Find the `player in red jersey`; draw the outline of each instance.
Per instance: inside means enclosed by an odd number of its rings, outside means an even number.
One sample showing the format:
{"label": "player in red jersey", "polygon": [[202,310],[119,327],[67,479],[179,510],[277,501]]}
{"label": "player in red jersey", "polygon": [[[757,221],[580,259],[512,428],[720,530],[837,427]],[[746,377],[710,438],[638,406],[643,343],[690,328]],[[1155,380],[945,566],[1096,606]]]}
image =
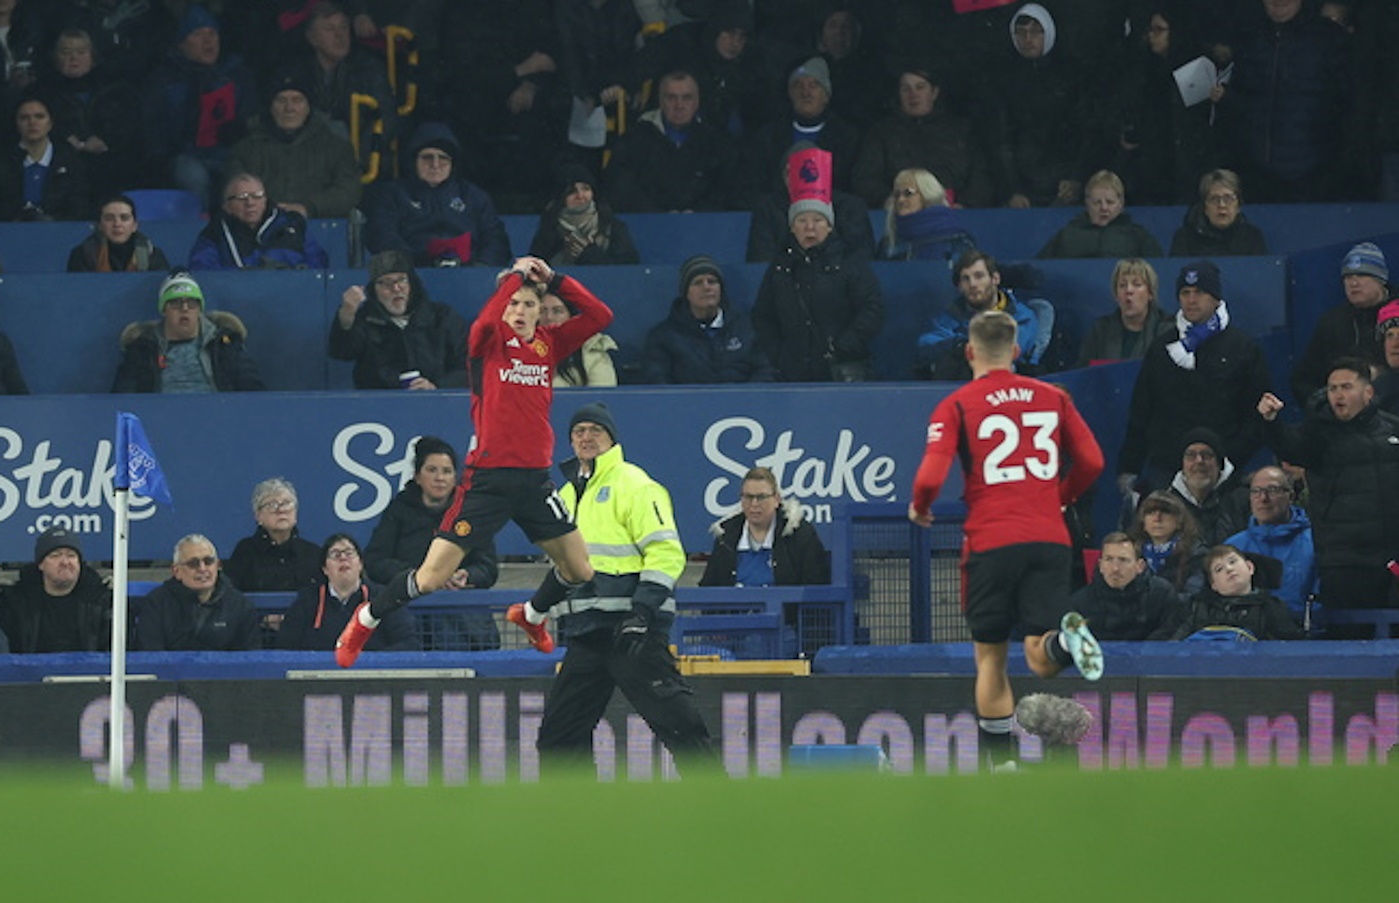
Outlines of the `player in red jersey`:
{"label": "player in red jersey", "polygon": [[941,402],[930,417],[924,457],[915,479],[908,517],[924,527],[932,523],[931,507],[955,458],[962,462],[966,508],[963,579],[965,617],[973,640],[977,672],[975,693],[981,740],[994,766],[1009,762],[1015,702],[1007,671],[1008,639],[1016,623],[1025,626],[1024,657],[1039,677],[1050,677],[1074,663],[1086,679],[1095,680],[1103,674],[1102,652],[1080,615],[1066,611],[1070,588],[1071,545],[1062,510],[1090,487],[1104,467],[1104,456],[1091,431],[1063,389],[1013,372],[1013,362],[1019,355],[1016,320],[1002,311],[987,311],[972,317],[966,353],[974,378]]}
{"label": "player in red jersey", "polygon": [[[488,544],[509,519],[519,524],[528,538],[546,552],[555,565],[528,603],[512,606],[506,616],[525,630],[535,648],[548,652],[554,648],[542,614],[593,575],[585,544],[554,490],[549,474],[555,438],[549,421],[554,368],[612,321],[612,311],[576,280],[556,274],[543,259],[523,257],[515,261],[477,317],[470,331],[467,350],[472,382],[471,413],[477,444],[467,457],[460,482],[420,567],[397,574],[376,598],[360,606],[340,636],[336,649],[337,662],[344,668],[353,664],[380,619],[418,596],[443,588],[471,548]],[[554,327],[539,326],[540,299],[547,290],[575,306],[578,315]]]}

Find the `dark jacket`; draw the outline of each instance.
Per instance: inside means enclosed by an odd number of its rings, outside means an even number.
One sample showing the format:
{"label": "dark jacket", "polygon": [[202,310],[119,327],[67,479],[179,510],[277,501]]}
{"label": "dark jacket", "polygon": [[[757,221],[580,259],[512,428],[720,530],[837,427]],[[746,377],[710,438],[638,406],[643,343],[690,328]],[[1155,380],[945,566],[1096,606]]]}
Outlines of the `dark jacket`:
{"label": "dark jacket", "polygon": [[642,361],[642,382],[650,384],[710,384],[772,381],[777,375],[767,357],[758,347],[756,336],[746,316],[729,304],[726,295],[719,302],[724,324],[717,328],[710,328],[696,319],[691,312],[686,298],[682,296],[673,300],[669,316],[648,331]]}
{"label": "dark jacket", "polygon": [[1308,512],[1311,517],[1319,567],[1384,567],[1399,549],[1399,458],[1399,418],[1370,406],[1347,422],[1337,421],[1329,407],[1294,426],[1275,421],[1264,423],[1264,437],[1280,458],[1307,468]]}
{"label": "dark jacket", "polygon": [[[772,546],[772,566],[775,586],[830,584],[830,558],[814,527],[802,518],[800,504],[794,499],[785,499],[778,509]],[[700,586],[734,586],[736,578],[738,555],[737,547],[746,522],[741,512],[713,523],[709,529],[714,541],[710,556],[699,582]]]}
{"label": "dark jacket", "polygon": [[1259,228],[1248,221],[1243,213],[1239,213],[1232,225],[1225,229],[1219,229],[1210,223],[1201,206],[1197,204],[1187,211],[1182,224],[1173,235],[1170,250],[1171,257],[1208,258],[1227,256],[1259,256],[1268,254],[1265,238]]}
{"label": "dark jacket", "polygon": [[275,269],[325,269],[329,262],[327,253],[315,240],[308,228],[307,220],[299,213],[278,208],[269,200],[267,215],[255,230],[227,213],[213,217],[197,238],[190,252],[189,265],[191,270]]}
{"label": "dark jacket", "polygon": [[1118,473],[1140,473],[1147,461],[1162,474],[1174,473],[1180,467],[1181,437],[1191,428],[1205,426],[1217,432],[1225,442],[1229,460],[1248,463],[1260,445],[1256,407],[1259,398],[1271,387],[1268,370],[1258,343],[1237,326],[1231,325],[1204,342],[1196,351],[1196,369],[1188,370],[1176,365],[1166,347],[1177,338],[1175,331],[1159,336],[1147,351],[1132,392],[1126,432],[1118,463]]}
{"label": "dark jacket", "polygon": [[125,81],[108,79],[104,74],[104,66],[98,68],[82,78],[70,79],[54,73],[51,85],[41,80],[39,88],[53,118],[52,140],[59,144],[67,144],[69,136],[84,140],[94,137],[100,138],[108,148],[102,153],[78,152],[85,163],[93,200],[98,201],[107,194],[132,187],[132,176],[141,164],[141,137],[140,98],[134,87]]}
{"label": "dark jacket", "polygon": [[1377,316],[1383,304],[1368,308],[1358,308],[1347,301],[1324,311],[1315,323],[1306,349],[1293,367],[1290,383],[1294,398],[1304,409],[1313,410],[1327,407],[1324,398],[1316,397],[1318,392],[1324,389],[1333,363],[1342,356],[1359,356],[1372,363],[1383,363],[1383,341],[1376,333]]}
{"label": "dark jacket", "polygon": [[354,94],[369,95],[378,101],[378,115],[383,119],[385,142],[398,136],[400,127],[396,99],[389,83],[384,62],[352,43],[350,55],[328,73],[323,70],[310,48],[304,48],[302,59],[295,64],[295,72],[311,88],[309,98],[313,109],[325,115],[340,127],[349,128],[351,99]]}
{"label": "dark jacket", "polygon": [[[253,360],[244,347],[246,330],[239,318],[229,312],[209,311],[205,315],[199,338],[206,373],[210,374],[215,391],[261,391],[266,389]],[[125,355],[116,372],[112,392],[117,393],[160,393],[167,345],[161,320],[130,323],[121,334],[121,346]]]}
{"label": "dark jacket", "polygon": [[541,214],[538,226],[530,246],[529,254],[550,262],[554,266],[581,265],[640,264],[640,257],[627,226],[606,204],[597,204],[597,234],[606,241],[605,247],[595,241],[587,245],[575,260],[566,253],[565,232],[558,222],[562,202],[555,200],[550,203]]}
{"label": "dark jacket", "polygon": [[[796,132],[793,116],[789,115],[766,124],[752,136],[749,145],[749,178],[759,191],[779,190],[785,194],[787,187],[782,165],[786,153],[797,140],[812,140]],[[850,191],[855,161],[859,148],[860,132],[843,118],[828,109],[822,126],[812,143],[832,154],[832,179],[834,188],[844,193]],[[803,125],[815,126],[814,122]]]}
{"label": "dark jacket", "polygon": [[202,156],[230,147],[245,134],[247,120],[256,112],[258,100],[252,74],[237,54],[223,53],[213,66],[199,65],[182,56],[177,49],[172,49],[165,59],[150,72],[142,91],[142,143],[147,159],[161,177],[173,156],[184,153]]}
{"label": "dark jacket", "polygon": [[1119,311],[1107,314],[1095,320],[1081,345],[1078,366],[1085,367],[1096,361],[1111,361],[1129,359],[1142,359],[1159,336],[1174,332],[1173,319],[1162,311],[1158,304],[1152,304],[1148,310],[1146,321],[1129,355],[1123,355],[1123,341],[1127,334]]}
{"label": "dark jacket", "polygon": [[[409,251],[417,265],[473,265],[503,266],[510,261],[511,253],[508,235],[491,198],[485,191],[463,178],[454,166],[452,175],[434,188],[413,174],[372,186],[365,199],[366,245],[372,253],[395,249]],[[410,148],[410,161],[430,141],[456,141],[450,130],[443,126],[431,123],[418,129]]]}
{"label": "dark jacket", "polygon": [[831,364],[869,362],[872,344],[884,323],[884,308],[880,286],[867,262],[846,258],[839,236],[833,231],[824,243],[808,250],[801,249],[794,237],[789,237],[778,258],[768,267],[759,290],[752,315],[760,346],[776,366],[781,380],[792,382],[827,382],[832,380]]}
{"label": "dark jacket", "polygon": [[211,599],[201,605],[194,592],[172,577],[145,597],[137,624],[138,648],[143,651],[243,651],[259,648],[258,616],[251,602],[220,572]]}
{"label": "dark jacket", "polygon": [[[422,489],[415,483],[408,483],[386,507],[374,529],[363,553],[366,575],[375,583],[386,583],[401,571],[418,566],[431,543],[441,519],[441,511],[428,509],[422,502]],[[487,550],[472,550],[460,567],[468,571],[472,588],[490,589],[500,576],[498,560],[493,546]]]}
{"label": "dark jacket", "polygon": [[950,269],[961,254],[976,247],[976,238],[965,229],[961,213],[954,208],[942,206],[930,206],[910,214],[894,216],[892,226],[879,241],[878,255],[881,260],[934,260],[946,264]]}
{"label": "dark jacket", "polygon": [[[0,626],[8,638],[11,653],[69,652],[96,652],[110,650],[112,634],[112,592],[96,571],[86,564],[81,564],[77,583],[67,597],[52,597],[45,591],[43,577],[36,564],[26,564],[21,568],[17,584],[6,588],[0,600]],[[71,606],[71,622],[65,625],[74,631],[73,642],[54,646],[43,628],[46,612],[52,613],[57,605]]]}
{"label": "dark jacket", "polygon": [[[781,191],[763,194],[755,204],[750,219],[746,256],[748,262],[770,262],[777,257],[792,234],[788,216],[790,204],[787,191],[784,187]],[[875,239],[867,209],[861,198],[836,189],[832,194],[832,206],[835,219],[835,231],[839,234],[846,256],[867,261],[875,256]]]}
{"label": "dark jacket", "polygon": [[1221,626],[1235,627],[1246,630],[1259,640],[1301,640],[1306,638],[1305,631],[1293,621],[1284,602],[1265,592],[1257,591],[1244,596],[1224,597],[1207,588],[1196,594],[1190,601],[1170,637],[1173,640],[1183,640],[1205,628]]}
{"label": "dark jacket", "polygon": [[449,306],[429,299],[417,273],[409,271],[410,295],[406,311],[409,322],[400,329],[377,298],[373,284],[365,287],[367,300],[359,307],[350,330],[341,328],[338,317],[332,316],[328,345],[329,356],[333,359],[354,361],[354,386],[359,389],[400,389],[399,373],[415,370],[440,388],[463,388],[467,387],[466,348],[469,324]]}
{"label": "dark jacket", "polygon": [[1069,601],[1070,609],[1079,612],[1089,621],[1095,637],[1101,641],[1127,641],[1164,640],[1169,638],[1174,626],[1178,624],[1186,604],[1169,581],[1154,575],[1148,570],[1140,574],[1122,589],[1114,589],[1106,583],[1101,573],[1096,573],[1091,583],[1075,591]]}
{"label": "dark jacket", "polygon": [[1247,526],[1250,515],[1248,492],[1246,487],[1239,485],[1240,473],[1231,469],[1222,474],[1215,488],[1202,500],[1198,500],[1191,495],[1183,474],[1178,471],[1173,478],[1168,490],[1180,499],[1195,521],[1201,542],[1210,547],[1224,542],[1226,538]]}
{"label": "dark jacket", "polygon": [[223,564],[224,571],[234,585],[244,592],[298,591],[322,582],[321,552],[317,545],[300,537],[295,526],[291,537],[285,543],[276,544],[263,526],[258,526],[254,534],[239,541],[232,554]]}
{"label": "dark jacket", "polygon": [[1086,211],[1079,213],[1055,234],[1035,256],[1044,259],[1095,258],[1154,258],[1163,256],[1162,248],[1156,238],[1146,229],[1133,221],[1125,210],[1103,227],[1091,223]]}
{"label": "dark jacket", "polygon": [[[286,611],[276,638],[276,648],[321,651],[333,651],[340,634],[361,602],[376,597],[383,589],[374,584],[363,584],[346,599],[340,601],[329,590],[325,583],[303,588]],[[366,651],[420,651],[420,646],[415,635],[413,614],[405,608],[399,608],[385,615],[365,646]]]}
{"label": "dark jacket", "polygon": [[871,207],[879,207],[889,195],[897,172],[909,168],[927,169],[947,188],[954,192],[956,202],[966,207],[989,206],[994,202],[991,180],[985,162],[985,156],[968,122],[939,108],[927,116],[916,118],[897,113],[875,124],[866,134],[856,160],[853,178],[854,192]]}
{"label": "dark jacket", "polygon": [[0,220],[89,220],[93,214],[85,162],[75,149],[51,136],[52,156],[38,208],[27,206],[24,197],[25,165],[26,151],[17,145],[6,147],[0,155]]}
{"label": "dark jacket", "polygon": [[0,394],[9,395],[29,395],[29,389],[21,371],[11,340],[4,333],[0,333]]}
{"label": "dark jacket", "polygon": [[626,212],[709,211],[746,207],[746,199],[738,197],[736,153],[730,138],[717,127],[701,120],[693,123],[679,146],[664,131],[658,111],[652,111],[634,123],[618,141],[604,176],[606,192],[618,211]]}
{"label": "dark jacket", "polygon": [[270,196],[281,202],[303,204],[311,218],[346,218],[362,197],[360,170],[350,141],[334,131],[323,113],[315,111],[296,134],[288,134],[260,117],[252,122],[249,134],[232,147],[228,172],[247,172],[261,178]]}
{"label": "dark jacket", "polygon": [[169,270],[170,264],[163,252],[143,233],[138,231],[120,248],[113,247],[100,232],[94,232],[71,250],[67,264],[67,273],[81,272],[150,271],[157,272]]}

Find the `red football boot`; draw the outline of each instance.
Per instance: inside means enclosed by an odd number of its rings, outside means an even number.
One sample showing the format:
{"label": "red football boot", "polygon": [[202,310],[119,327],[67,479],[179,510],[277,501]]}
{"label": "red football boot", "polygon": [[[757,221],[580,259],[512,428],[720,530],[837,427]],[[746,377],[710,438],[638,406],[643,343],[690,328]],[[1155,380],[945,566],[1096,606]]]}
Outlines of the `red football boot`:
{"label": "red football boot", "polygon": [[544,653],[551,653],[555,647],[554,641],[548,630],[546,623],[532,624],[527,620],[524,609],[524,603],[516,603],[509,607],[506,614],[506,619],[520,627],[527,635],[532,646],[538,651]]}
{"label": "red football boot", "polygon": [[353,666],[375,628],[367,627],[362,624],[359,616],[361,611],[370,603],[362,602],[356,609],[338,639],[335,648],[335,655],[338,666],[345,668]]}

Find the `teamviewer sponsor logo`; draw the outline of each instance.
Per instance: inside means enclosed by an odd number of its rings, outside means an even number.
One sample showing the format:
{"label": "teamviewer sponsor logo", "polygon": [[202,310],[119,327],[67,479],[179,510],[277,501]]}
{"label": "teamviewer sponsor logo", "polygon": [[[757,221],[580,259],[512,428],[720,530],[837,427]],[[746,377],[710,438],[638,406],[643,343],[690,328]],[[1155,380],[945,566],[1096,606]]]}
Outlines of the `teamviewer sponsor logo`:
{"label": "teamviewer sponsor logo", "polygon": [[499,372],[500,382],[526,386],[548,386],[551,381],[548,364],[526,364],[518,360],[512,360],[512,366],[508,368],[501,368]]}

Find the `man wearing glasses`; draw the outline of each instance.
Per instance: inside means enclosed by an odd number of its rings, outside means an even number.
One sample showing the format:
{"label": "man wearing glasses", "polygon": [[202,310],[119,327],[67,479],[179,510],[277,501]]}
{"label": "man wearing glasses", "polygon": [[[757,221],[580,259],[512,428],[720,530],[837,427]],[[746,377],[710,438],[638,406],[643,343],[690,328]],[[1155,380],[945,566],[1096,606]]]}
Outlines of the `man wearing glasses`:
{"label": "man wearing glasses", "polygon": [[268,269],[325,269],[329,262],[327,253],[311,236],[304,214],[273,205],[261,177],[246,173],[237,173],[224,184],[222,213],[213,217],[197,238],[190,252],[190,269],[195,270]]}
{"label": "man wearing glasses", "polygon": [[1251,516],[1247,527],[1224,541],[1243,552],[1269,556],[1283,563],[1280,586],[1270,592],[1286,604],[1295,622],[1309,628],[1319,613],[1311,603],[1318,590],[1318,575],[1311,523],[1306,510],[1295,504],[1292,480],[1279,466],[1264,466],[1250,477],[1248,491]]}
{"label": "man wearing glasses", "polygon": [[149,594],[141,607],[137,623],[138,648],[144,651],[241,651],[259,648],[258,617],[251,603],[220,570],[220,561],[212,541],[200,534],[188,534],[176,543],[173,554],[172,577]]}
{"label": "man wearing glasses", "polygon": [[455,163],[461,156],[461,147],[451,129],[443,123],[426,123],[416,131],[409,146],[414,169],[412,175],[373,186],[365,198],[366,244],[370,251],[406,250],[417,265],[449,267],[471,265],[504,266],[511,260],[509,239],[491,198],[485,191],[455,173]]}
{"label": "man wearing glasses", "polygon": [[414,269],[411,255],[402,249],[377,252],[369,263],[369,286],[351,285],[345,292],[329,333],[328,352],[332,359],[354,361],[353,381],[356,389],[395,389],[424,390],[467,387],[466,348],[469,329],[467,322],[448,305],[431,300]]}
{"label": "man wearing glasses", "polygon": [[258,391],[266,389],[255,363],[245,350],[246,328],[236,315],[221,311],[205,311],[202,288],[186,271],[176,271],[163,281],[158,294],[159,320],[131,323],[122,331],[121,344],[124,355],[114,379],[113,393],[193,393],[243,391]]}
{"label": "man wearing glasses", "polygon": [[1223,440],[1215,430],[1202,427],[1190,430],[1183,438],[1180,470],[1173,477],[1169,490],[1181,498],[1198,525],[1200,538],[1207,546],[1215,546],[1245,525],[1247,518],[1247,496],[1239,486],[1239,473],[1229,457]]}

